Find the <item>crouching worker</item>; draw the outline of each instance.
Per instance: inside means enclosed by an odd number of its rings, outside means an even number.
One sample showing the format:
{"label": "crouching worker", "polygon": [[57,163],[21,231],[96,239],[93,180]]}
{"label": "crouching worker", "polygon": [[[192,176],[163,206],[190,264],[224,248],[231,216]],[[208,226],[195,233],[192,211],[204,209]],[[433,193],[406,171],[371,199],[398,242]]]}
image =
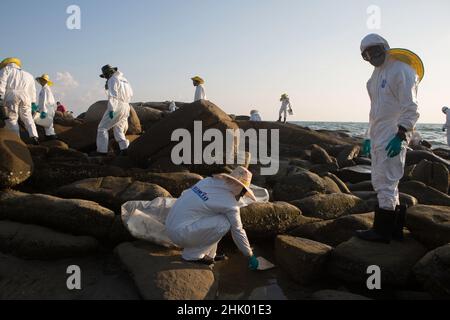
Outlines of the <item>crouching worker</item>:
{"label": "crouching worker", "polygon": [[252,174],[243,167],[238,167],[230,174],[219,174],[201,181],[189,190],[184,191],[172,208],[166,220],[166,231],[173,242],[183,249],[182,259],[186,261],[210,265],[217,261],[223,260],[226,256],[217,256],[217,245],[223,237],[231,230],[233,240],[242,253],[249,258],[249,268],[255,271],[258,267],[258,261],[254,255],[241,221],[239,203],[240,197],[247,196],[256,201],[254,194],[250,189]]}

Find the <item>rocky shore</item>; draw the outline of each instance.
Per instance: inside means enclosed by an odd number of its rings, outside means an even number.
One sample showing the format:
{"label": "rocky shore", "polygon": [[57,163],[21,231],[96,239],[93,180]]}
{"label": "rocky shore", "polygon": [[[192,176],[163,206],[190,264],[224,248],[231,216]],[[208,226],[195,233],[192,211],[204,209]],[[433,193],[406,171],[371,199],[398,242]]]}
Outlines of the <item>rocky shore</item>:
{"label": "rocky shore", "polygon": [[[250,122],[244,117],[229,115],[208,100],[190,104],[176,103],[181,109],[173,113],[168,113],[169,103],[135,103],[130,116],[127,136],[131,143],[127,156],[91,157],[88,153],[95,151],[97,126],[106,108],[106,102],[100,100],[76,119],[66,114],[56,113],[55,128],[59,140],[44,142],[39,146],[30,146],[25,131],[21,139],[0,126],[0,299],[180,299],[255,298],[330,299],[347,300],[374,299],[450,299],[450,214],[449,179],[450,151],[424,148],[408,151],[405,175],[400,183],[401,201],[409,206],[406,240],[388,245],[364,242],[353,237],[354,231],[371,227],[377,200],[370,181],[370,159],[360,156],[360,141],[341,132],[316,131],[294,125],[271,122]],[[250,165],[249,169],[254,173],[254,184],[269,189],[270,203],[256,203],[242,209],[242,220],[251,242],[277,265],[276,271],[247,274],[245,261],[231,253],[232,259],[210,268],[182,262],[179,252],[134,239],[121,222],[120,207],[124,202],[138,200],[150,201],[158,197],[177,197],[185,190],[206,176],[229,170],[228,166],[208,165],[172,165],[170,158],[175,142],[171,141],[172,130],[183,128],[192,132],[194,121],[202,121],[204,131],[213,127],[223,133],[227,129],[280,129],[280,169],[275,176],[260,175],[260,165]],[[83,272],[83,291],[69,291],[66,287],[68,265],[79,265]],[[367,290],[368,267],[374,265],[381,269],[382,290]],[[275,296],[255,294],[261,286],[283,293]],[[231,293],[234,282],[245,294]],[[225,238],[222,247],[232,249],[231,239]],[[110,151],[117,151],[117,144],[111,138]]]}

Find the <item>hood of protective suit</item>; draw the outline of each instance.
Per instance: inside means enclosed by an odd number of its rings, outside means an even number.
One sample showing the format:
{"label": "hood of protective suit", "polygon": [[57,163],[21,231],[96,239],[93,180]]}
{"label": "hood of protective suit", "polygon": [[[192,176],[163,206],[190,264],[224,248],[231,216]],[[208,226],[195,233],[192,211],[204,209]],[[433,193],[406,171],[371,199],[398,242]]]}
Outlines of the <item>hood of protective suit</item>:
{"label": "hood of protective suit", "polygon": [[370,34],[363,38],[360,48],[362,54],[367,48],[374,46],[380,45],[384,45],[385,50],[389,50],[390,48],[389,44],[386,39],[377,34]]}

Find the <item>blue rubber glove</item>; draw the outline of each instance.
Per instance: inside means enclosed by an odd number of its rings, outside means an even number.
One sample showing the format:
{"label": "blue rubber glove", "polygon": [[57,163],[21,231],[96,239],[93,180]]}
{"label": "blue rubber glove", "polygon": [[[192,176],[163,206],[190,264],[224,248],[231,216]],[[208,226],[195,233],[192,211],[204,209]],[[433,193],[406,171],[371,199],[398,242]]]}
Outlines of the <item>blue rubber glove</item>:
{"label": "blue rubber glove", "polygon": [[113,119],[115,115],[116,114],[112,111],[110,111],[109,114],[110,119]]}
{"label": "blue rubber glove", "polygon": [[31,106],[32,110],[32,113],[35,113],[39,108],[39,106],[34,103],[33,102]]}
{"label": "blue rubber glove", "polygon": [[41,112],[40,115],[40,119],[45,119],[47,117],[47,113],[45,112]]}
{"label": "blue rubber glove", "polygon": [[391,140],[385,150],[386,150],[389,157],[392,158],[393,158],[399,155],[402,149],[403,140],[397,135]]}
{"label": "blue rubber glove", "polygon": [[256,256],[253,255],[251,258],[250,256],[249,265],[250,270],[255,271],[257,270],[259,265],[259,261],[257,260]]}
{"label": "blue rubber glove", "polygon": [[362,146],[362,155],[365,156],[369,156],[371,153],[371,140],[369,139],[365,139]]}

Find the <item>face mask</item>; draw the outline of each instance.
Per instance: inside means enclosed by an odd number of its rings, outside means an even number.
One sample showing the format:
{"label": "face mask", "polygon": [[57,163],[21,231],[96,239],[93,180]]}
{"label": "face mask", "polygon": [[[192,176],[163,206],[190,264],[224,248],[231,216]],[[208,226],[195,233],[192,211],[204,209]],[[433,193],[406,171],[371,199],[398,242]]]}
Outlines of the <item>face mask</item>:
{"label": "face mask", "polygon": [[363,59],[367,61],[375,67],[380,67],[385,62],[386,58],[386,50],[381,46],[375,46],[367,48],[363,53],[362,52]]}

